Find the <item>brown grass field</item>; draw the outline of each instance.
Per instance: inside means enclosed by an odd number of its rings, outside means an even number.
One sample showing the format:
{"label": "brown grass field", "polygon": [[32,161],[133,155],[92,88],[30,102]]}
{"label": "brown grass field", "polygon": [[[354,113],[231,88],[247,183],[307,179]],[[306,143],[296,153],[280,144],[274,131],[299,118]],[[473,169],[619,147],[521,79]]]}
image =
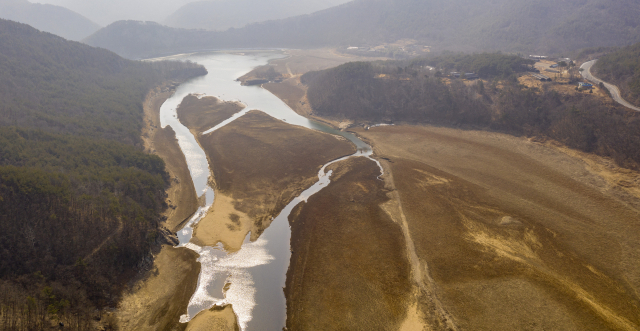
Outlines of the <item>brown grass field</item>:
{"label": "brown grass field", "polygon": [[[412,295],[407,297],[405,318],[399,330],[640,330],[640,244],[636,239],[640,234],[640,173],[618,167],[611,160],[569,149],[553,142],[538,143],[521,138],[495,133],[420,126],[394,126],[354,130],[371,143],[386,170],[385,179],[388,201],[378,204],[401,229],[412,276]],[[313,118],[312,111],[305,99],[306,90],[295,77],[279,83],[262,85],[301,114]],[[315,288],[313,282],[301,286],[300,276],[300,253],[294,252],[288,281],[298,285],[288,289],[288,298],[305,297],[307,288]],[[340,320],[333,314],[323,315],[319,309],[309,314],[289,316],[290,325],[303,325],[319,319]],[[326,258],[314,260],[325,268],[334,270],[348,261]],[[371,249],[363,241],[359,247],[348,246],[351,255]],[[554,84],[560,93],[576,93],[570,85]],[[330,274],[317,275],[316,283],[333,282]],[[304,252],[323,249],[313,240]],[[295,234],[306,231],[292,224],[294,246]],[[361,305],[375,307],[377,303],[373,300],[363,301]],[[303,208],[318,208],[312,199]],[[326,119],[320,119],[337,127],[342,124]],[[596,89],[593,97],[605,97]],[[331,214],[330,207],[326,207],[325,215]],[[380,221],[371,217],[372,224]],[[328,218],[323,224],[332,224]]]}
{"label": "brown grass field", "polygon": [[[353,130],[372,145],[386,172],[380,181],[378,165],[365,158],[354,158],[332,165],[332,184],[297,207],[290,217],[292,257],[285,288],[288,330],[640,330],[640,173],[617,167],[611,160],[567,149],[552,142],[541,143],[497,133],[433,127],[400,125]],[[221,241],[229,250],[238,249],[249,231],[255,240],[285,204],[314,182],[320,165],[354,151],[351,144],[329,135],[286,124],[254,110],[214,133],[197,137],[212,166],[217,199],[208,216],[197,226],[194,241],[212,246]],[[180,291],[193,285],[194,264],[163,249],[156,261],[157,268],[123,304],[118,316],[123,324],[140,329],[185,328],[174,324],[189,298]],[[280,73],[293,76],[282,83],[263,85],[301,115],[312,114],[297,75],[347,62],[325,52],[300,51],[292,57],[271,62]],[[200,132],[231,115],[233,107],[212,99],[191,97],[182,110],[181,120],[190,123],[191,132]],[[233,329],[235,324],[230,307],[197,315],[187,329]],[[145,134],[147,150],[173,142],[169,133],[159,135],[151,120]],[[187,165],[179,158],[166,162],[172,176],[183,177],[178,168]],[[188,204],[170,217],[175,223],[193,207]],[[171,158],[171,147],[156,152],[165,158]],[[160,284],[175,284],[159,291],[151,291]],[[188,188],[180,196],[192,201]],[[179,300],[165,299],[174,294]]]}
{"label": "brown grass field", "polygon": [[200,98],[194,95],[189,95],[183,99],[177,110],[178,118],[184,125],[197,134],[198,134],[214,127],[218,124],[229,118],[234,114],[242,110],[245,106],[236,102],[224,102],[215,97],[207,96]]}
{"label": "brown grass field", "polygon": [[355,148],[349,142],[337,139],[331,135],[291,125],[271,117],[259,111],[251,111],[228,125],[210,134],[198,137],[199,142],[207,154],[213,171],[216,193],[216,201],[209,213],[195,228],[195,240],[211,246],[221,242],[231,251],[239,249],[246,235],[250,230],[253,241],[270,225],[272,219],[295,197],[317,180],[317,172],[322,165],[334,159],[355,152]]}
{"label": "brown grass field", "polygon": [[[391,170],[392,180],[418,257],[431,277],[424,282],[435,285],[434,294],[460,330],[637,330],[640,325],[640,301],[638,295],[640,284],[640,244],[637,240],[640,230],[639,196],[635,196],[591,170],[583,160],[525,139],[495,133],[417,126],[377,127],[357,132],[372,142],[378,156],[386,158],[385,167]],[[426,306],[421,311],[423,319],[429,320],[430,313]]]}
{"label": "brown grass field", "polygon": [[289,218],[292,229],[292,254],[285,291],[287,302],[287,329],[292,330],[398,330],[405,317],[412,293],[409,264],[406,257],[402,231],[378,205],[388,201],[383,181],[376,179],[381,172],[375,163],[365,158],[357,157],[332,165],[334,172],[328,187],[309,198],[308,203],[298,205]]}

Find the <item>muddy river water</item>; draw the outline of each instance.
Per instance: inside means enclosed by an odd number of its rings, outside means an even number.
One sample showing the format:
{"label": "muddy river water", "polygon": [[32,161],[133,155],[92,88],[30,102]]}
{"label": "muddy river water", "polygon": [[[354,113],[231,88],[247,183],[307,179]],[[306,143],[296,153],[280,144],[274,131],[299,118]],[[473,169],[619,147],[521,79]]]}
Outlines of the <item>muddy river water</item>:
{"label": "muddy river water", "polygon": [[258,52],[239,54],[217,52],[199,54],[179,55],[162,59],[189,60],[204,65],[208,71],[208,75],[191,80],[179,86],[174,95],[161,106],[160,115],[162,127],[172,126],[184,154],[198,195],[206,195],[206,205],[201,207],[178,234],[181,246],[194,250],[200,255],[198,260],[202,266],[196,291],[191,298],[187,312],[181,318],[182,323],[188,322],[200,312],[213,306],[232,304],[241,330],[280,330],[285,326],[286,306],[283,290],[290,258],[290,230],[287,217],[294,207],[330,183],[331,172],[325,173],[326,164],[320,171],[318,182],[304,192],[285,207],[257,241],[251,242],[248,235],[240,251],[228,255],[220,245],[215,247],[200,247],[190,242],[194,226],[207,212],[214,200],[214,190],[206,184],[211,170],[205,154],[190,131],[177,120],[176,109],[186,95],[193,94],[214,96],[226,101],[239,101],[248,107],[214,128],[207,130],[204,134],[212,132],[234,120],[250,110],[257,109],[288,123],[343,136],[355,144],[358,150],[353,156],[369,157],[372,152],[368,145],[350,133],[342,132],[300,116],[274,95],[258,86],[241,86],[237,79],[257,66],[266,64],[269,60],[285,56],[277,52]]}

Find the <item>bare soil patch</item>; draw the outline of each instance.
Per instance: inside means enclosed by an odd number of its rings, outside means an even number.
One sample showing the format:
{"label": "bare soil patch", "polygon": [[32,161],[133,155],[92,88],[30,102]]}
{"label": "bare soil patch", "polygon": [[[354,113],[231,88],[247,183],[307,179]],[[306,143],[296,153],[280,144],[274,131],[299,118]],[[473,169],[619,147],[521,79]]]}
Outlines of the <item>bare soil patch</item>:
{"label": "bare soil patch", "polygon": [[196,262],[197,254],[185,248],[176,248],[169,246],[163,246],[159,254],[155,256],[154,265],[144,278],[137,283],[129,294],[125,294],[119,305],[117,314],[120,330],[185,330],[186,324],[179,324],[180,316],[185,313],[191,296],[195,291],[200,270],[200,264]]}
{"label": "bare soil patch", "polygon": [[312,109],[306,97],[307,87],[301,83],[299,77],[293,77],[285,80],[280,83],[267,83],[261,86],[282,100],[292,109],[297,113],[303,116],[310,116]]}
{"label": "bare soil patch", "polygon": [[[640,245],[637,240],[640,233],[640,212],[630,201],[637,199],[629,189],[612,189],[612,182],[591,169],[582,159],[524,139],[495,133],[415,126],[396,126],[357,131],[372,142],[378,155],[389,160],[383,162],[391,171],[418,257],[425,262],[436,288],[435,293],[460,329],[512,330],[520,329],[591,330],[635,330],[640,326],[640,276]],[[422,316],[430,316],[429,305],[421,304]]]}
{"label": "bare soil patch", "polygon": [[213,330],[220,331],[238,331],[239,329],[236,317],[230,304],[222,308],[216,307],[203,311],[194,317],[188,324],[185,331],[209,331]]}
{"label": "bare soil patch", "polygon": [[[287,328],[291,330],[397,330],[406,319],[412,294],[410,270],[401,229],[380,206],[389,200],[383,182],[377,179],[379,168],[374,162],[365,158],[352,158],[333,165],[334,174],[328,187],[309,198],[308,202],[298,205],[289,218],[292,229],[292,254],[285,291],[287,302]],[[409,325],[421,325],[409,319]]]}
{"label": "bare soil patch", "polygon": [[215,97],[207,96],[201,98],[195,95],[189,95],[183,99],[177,110],[179,120],[186,126],[195,132],[200,133],[212,128],[229,118],[246,107],[242,104],[237,102],[225,102]]}
{"label": "bare soil patch", "polygon": [[336,52],[334,49],[315,49],[313,50],[287,50],[288,57],[281,59],[272,60],[268,65],[259,67],[243,76],[237,79],[244,84],[251,80],[264,79],[260,73],[264,71],[264,67],[272,66],[277,73],[286,78],[298,76],[310,71],[322,70],[334,67],[348,62],[359,61],[374,61],[384,59],[380,58],[364,57]]}

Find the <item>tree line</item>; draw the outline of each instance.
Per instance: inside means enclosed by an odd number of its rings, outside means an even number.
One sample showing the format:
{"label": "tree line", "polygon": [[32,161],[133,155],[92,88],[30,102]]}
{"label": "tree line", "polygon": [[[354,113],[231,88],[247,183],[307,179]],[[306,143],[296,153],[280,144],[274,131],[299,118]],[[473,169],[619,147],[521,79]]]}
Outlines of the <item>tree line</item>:
{"label": "tree line", "polygon": [[[383,62],[373,63],[355,62],[318,72],[310,72],[301,77],[302,82],[308,86],[308,99],[315,113],[321,116],[344,118],[366,123],[397,122],[430,124],[499,131],[515,135],[542,136],[557,140],[572,148],[613,158],[621,166],[640,170],[640,114],[628,111],[589,95],[570,95],[558,93],[552,90],[527,88],[520,85],[512,74],[512,68],[526,68],[527,61],[513,67],[512,59],[504,55],[495,55],[496,61],[486,61],[487,55],[470,55],[468,59],[459,63],[487,63],[487,66],[469,66],[481,75],[483,79],[468,83],[460,79],[443,79],[437,71],[409,65],[399,67],[397,62]],[[503,64],[497,64],[498,58],[506,60]],[[496,71],[490,68],[503,68]]]}

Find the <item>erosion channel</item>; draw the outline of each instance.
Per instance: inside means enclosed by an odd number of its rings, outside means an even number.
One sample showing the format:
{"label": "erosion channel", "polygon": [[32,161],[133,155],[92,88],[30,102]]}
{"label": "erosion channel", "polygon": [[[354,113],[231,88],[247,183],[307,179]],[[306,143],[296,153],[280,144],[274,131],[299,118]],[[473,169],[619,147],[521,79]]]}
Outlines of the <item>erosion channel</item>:
{"label": "erosion channel", "polygon": [[[330,164],[355,156],[370,158],[382,170],[379,163],[370,157],[372,149],[352,134],[336,130],[298,115],[273,94],[259,87],[242,86],[235,80],[253,68],[283,55],[273,52],[256,52],[243,54],[213,53],[174,56],[170,59],[196,62],[205,66],[210,74],[183,83],[160,109],[161,127],[171,126],[185,158],[197,193],[200,197],[200,207],[179,232],[180,245],[198,253],[201,267],[197,288],[190,300],[187,312],[179,321],[211,326],[206,314],[214,314],[232,307],[237,325],[241,330],[280,330],[286,325],[286,304],[283,290],[291,254],[290,245],[291,232],[288,222],[289,215],[295,206],[328,185],[332,171],[324,171]],[[195,103],[200,107],[216,107],[221,110],[212,117],[191,114],[188,108]]]}

